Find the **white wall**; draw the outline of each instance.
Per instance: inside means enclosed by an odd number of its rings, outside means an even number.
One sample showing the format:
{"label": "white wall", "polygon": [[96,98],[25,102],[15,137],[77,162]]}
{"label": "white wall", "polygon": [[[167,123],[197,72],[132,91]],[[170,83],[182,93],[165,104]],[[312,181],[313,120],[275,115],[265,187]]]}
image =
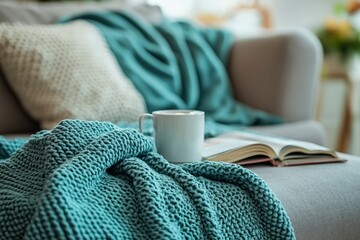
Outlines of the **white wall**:
{"label": "white wall", "polygon": [[[299,26],[314,29],[316,26],[321,25],[326,17],[332,14],[334,2],[343,2],[346,0],[262,0],[260,1],[272,7],[274,14],[274,19],[276,26],[282,27],[295,26]],[[182,16],[186,17],[198,11],[210,11],[221,15],[232,7],[241,2],[245,3],[247,2],[251,2],[251,0],[184,0],[180,1],[160,0],[147,0],[148,2],[161,5],[164,11],[167,15],[180,17]]]}
{"label": "white wall", "polygon": [[345,0],[273,0],[274,7],[275,21],[276,25],[280,27],[299,26],[308,28],[313,29],[322,24],[325,18],[331,15],[333,11],[333,7],[334,3],[343,2]]}

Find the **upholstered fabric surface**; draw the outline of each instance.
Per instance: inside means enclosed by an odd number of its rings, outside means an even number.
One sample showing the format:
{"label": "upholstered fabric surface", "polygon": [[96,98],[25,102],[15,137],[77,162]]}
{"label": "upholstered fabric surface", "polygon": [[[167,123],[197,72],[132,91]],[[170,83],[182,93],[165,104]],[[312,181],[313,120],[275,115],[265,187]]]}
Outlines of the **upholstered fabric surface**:
{"label": "upholstered fabric surface", "polygon": [[26,110],[33,118],[41,123],[42,128],[49,129],[63,119],[105,120],[113,122],[122,121],[133,121],[137,119],[138,115],[146,111],[144,101],[141,95],[121,71],[100,33],[92,25],[82,21],[62,25],[21,25],[1,24],[0,29],[0,64],[8,83],[15,93]]}
{"label": "upholstered fabric surface", "polygon": [[249,127],[253,130],[261,132],[272,135],[275,135],[293,139],[298,140],[310,142],[323,146],[328,146],[328,139],[325,137],[326,133],[324,127],[318,122],[314,120],[304,120],[302,121],[290,122],[279,125],[265,126],[255,126]]}
{"label": "upholstered fabric surface", "polygon": [[283,30],[270,31],[255,37],[239,39],[234,43],[231,53],[228,67],[230,78],[232,81],[235,94],[238,100],[253,107],[282,116],[288,122],[292,122],[312,119],[314,115],[319,87],[323,56],[322,53],[322,47],[318,39],[311,31],[300,28]]}
{"label": "upholstered fabric surface", "polygon": [[204,162],[176,165],[170,163],[153,151],[152,142],[136,130],[119,128],[112,124],[104,122],[89,122],[74,120],[63,121],[51,131],[42,131],[32,137],[28,143],[11,141],[0,139],[0,162],[0,216],[4,216],[0,222],[0,239],[54,239],[58,238],[75,239],[272,239],[295,239],[294,233],[289,219],[280,202],[263,181],[249,170],[234,164]]}
{"label": "upholstered fabric surface", "polygon": [[297,239],[302,240],[353,240],[360,239],[360,157],[340,154],[341,157],[349,161],[345,163],[319,164],[293,167],[274,168],[267,165],[259,165],[247,166],[253,171],[265,180],[283,203],[292,222]]}
{"label": "upholstered fabric surface", "polygon": [[24,1],[4,0],[0,0],[0,22],[20,22],[30,24],[53,24],[57,19],[66,15],[71,15],[83,12],[106,10],[124,10],[150,22],[158,22],[163,16],[160,8],[157,6],[144,3],[135,3],[131,0],[95,2],[64,1],[60,2],[53,1],[46,2]]}

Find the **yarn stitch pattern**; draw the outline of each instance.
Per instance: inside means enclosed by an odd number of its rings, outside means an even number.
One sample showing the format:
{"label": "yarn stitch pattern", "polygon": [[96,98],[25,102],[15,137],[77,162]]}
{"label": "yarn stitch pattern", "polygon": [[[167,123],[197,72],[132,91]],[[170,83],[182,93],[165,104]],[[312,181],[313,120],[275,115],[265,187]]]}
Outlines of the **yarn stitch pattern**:
{"label": "yarn stitch pattern", "polygon": [[153,144],[149,139],[134,129],[122,128],[107,122],[65,120],[50,131],[42,131],[32,136],[29,141],[16,141],[0,138],[0,239],[294,239],[295,235],[289,218],[280,202],[264,181],[251,171],[235,164],[203,162],[174,165],[168,162],[161,156],[153,151]]}

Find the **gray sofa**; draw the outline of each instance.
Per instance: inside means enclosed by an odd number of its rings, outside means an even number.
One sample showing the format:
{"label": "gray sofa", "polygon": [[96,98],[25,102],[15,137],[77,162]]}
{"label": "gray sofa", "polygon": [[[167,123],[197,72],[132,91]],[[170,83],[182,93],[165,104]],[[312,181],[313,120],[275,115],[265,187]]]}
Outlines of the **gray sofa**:
{"label": "gray sofa", "polygon": [[[321,125],[313,119],[318,81],[322,60],[321,48],[315,37],[306,30],[290,30],[267,33],[257,37],[238,39],[232,49],[228,68],[236,98],[242,102],[256,108],[282,116],[288,122],[284,124],[273,126],[254,126],[253,129],[273,134],[316,143],[322,145],[326,145],[326,135]],[[344,164],[330,164],[283,168],[275,168],[265,165],[250,166],[248,167],[265,179],[284,205],[292,221],[298,239],[360,239],[360,177],[360,160],[350,156],[345,156],[350,160]],[[65,14],[101,8],[124,9],[131,11],[151,21],[155,21],[162,17],[159,8],[147,6],[134,6],[127,4],[63,4],[24,4],[20,5],[12,2],[0,2],[0,22],[51,23],[57,18]],[[25,112],[7,83],[4,75],[0,71],[0,134],[8,136],[25,135],[39,130],[39,125]]]}
{"label": "gray sofa", "polygon": [[[230,56],[229,73],[237,99],[248,105],[283,117],[288,122],[282,125],[254,127],[254,129],[296,139],[308,141],[322,145],[326,145],[326,135],[321,125],[312,119],[315,106],[319,72],[322,58],[320,45],[311,34],[303,30],[293,30],[293,31],[270,33],[254,39],[239,39],[234,45]],[[52,3],[39,5],[35,4],[18,4],[11,2],[2,2],[0,10],[0,22],[21,22],[31,24],[50,24],[63,15],[102,8],[103,9],[120,9],[129,11],[150,21],[156,21],[162,16],[159,8],[151,6],[114,3],[96,4]],[[4,79],[4,75],[0,71],[0,106],[6,114],[0,115],[0,134],[29,133],[39,130],[38,124],[31,119],[21,106]]]}

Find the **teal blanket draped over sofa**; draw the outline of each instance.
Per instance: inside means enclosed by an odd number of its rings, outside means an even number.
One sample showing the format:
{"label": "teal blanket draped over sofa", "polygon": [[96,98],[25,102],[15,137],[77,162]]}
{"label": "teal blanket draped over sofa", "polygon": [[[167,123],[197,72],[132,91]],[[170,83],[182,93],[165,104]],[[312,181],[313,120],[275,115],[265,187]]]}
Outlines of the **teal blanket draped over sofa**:
{"label": "teal blanket draped over sofa", "polygon": [[149,111],[164,109],[195,109],[205,111],[206,115],[218,122],[228,124],[253,125],[272,124],[282,122],[279,118],[254,109],[244,105],[234,100],[226,68],[229,52],[233,42],[233,36],[229,32],[215,29],[197,27],[185,22],[173,22],[165,20],[156,24],[146,22],[128,13],[107,11],[89,13],[63,18],[59,22],[66,22],[79,19],[88,21],[96,26],[105,38],[122,69],[144,97]]}
{"label": "teal blanket draped over sofa", "polygon": [[134,129],[124,129],[107,122],[88,122],[77,120],[64,120],[51,131],[42,131],[31,137],[29,141],[0,139],[0,239],[294,239],[294,232],[289,219],[280,202],[268,187],[266,183],[251,171],[234,164],[202,162],[178,165],[170,164],[159,155],[153,152],[153,146],[151,141]]}

